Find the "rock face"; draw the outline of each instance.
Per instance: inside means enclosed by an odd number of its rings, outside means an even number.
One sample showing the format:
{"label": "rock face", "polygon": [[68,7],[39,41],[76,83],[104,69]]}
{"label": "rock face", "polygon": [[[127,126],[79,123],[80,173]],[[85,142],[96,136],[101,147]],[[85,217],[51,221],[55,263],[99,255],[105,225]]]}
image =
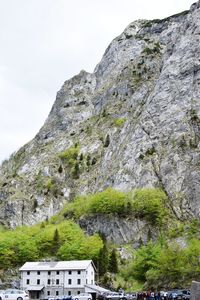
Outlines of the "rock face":
{"label": "rock face", "polygon": [[119,245],[128,244],[126,243],[132,244],[133,248],[137,248],[143,244],[145,244],[150,240],[156,240],[159,232],[157,228],[157,230],[152,226],[143,220],[132,218],[123,218],[116,215],[115,216],[111,215],[92,215],[94,216],[82,217],[79,221],[80,227],[84,229],[90,235],[100,232],[107,240]]}
{"label": "rock face", "polygon": [[200,299],[200,282],[193,281],[191,287],[191,298],[189,299],[193,300],[197,300]]}
{"label": "rock face", "polygon": [[[200,150],[200,32],[200,2],[197,2],[186,12],[161,20],[146,21],[141,20],[131,23],[122,34],[111,42],[102,59],[92,74],[82,71],[76,76],[65,82],[58,94],[51,111],[44,125],[34,139],[24,146],[7,161],[3,163],[0,172],[0,222],[9,227],[25,224],[33,224],[48,218],[60,210],[64,204],[78,194],[89,193],[102,190],[110,186],[125,191],[140,187],[161,187],[169,197],[171,207],[178,219],[193,217],[200,218]],[[85,223],[85,228],[91,231],[91,226]],[[107,226],[108,219],[101,222]]]}

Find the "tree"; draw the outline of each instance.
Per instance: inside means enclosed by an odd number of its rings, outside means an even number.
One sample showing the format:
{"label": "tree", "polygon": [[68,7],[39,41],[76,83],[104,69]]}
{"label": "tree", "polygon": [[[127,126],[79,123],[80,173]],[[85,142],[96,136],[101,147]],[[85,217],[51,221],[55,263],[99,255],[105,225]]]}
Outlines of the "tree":
{"label": "tree", "polygon": [[146,272],[153,268],[157,266],[158,259],[160,254],[161,248],[159,244],[153,244],[151,240],[146,246],[143,246],[137,251],[135,260],[134,260],[132,268],[132,273],[135,279],[139,280],[144,282],[146,279]]}
{"label": "tree", "polygon": [[73,179],[78,179],[79,178],[80,172],[79,164],[80,163],[76,162],[72,173]]}
{"label": "tree", "polygon": [[53,255],[57,255],[56,254],[60,246],[60,238],[59,233],[57,227],[54,232],[54,234],[53,238],[51,251]]}
{"label": "tree", "polygon": [[105,241],[104,244],[102,248],[101,248],[99,252],[98,265],[98,272],[100,277],[104,275],[107,271],[108,269],[108,265],[109,259],[107,245]]}
{"label": "tree", "polygon": [[116,251],[114,248],[111,253],[109,258],[108,271],[110,271],[112,273],[117,273],[118,271],[118,264]]}
{"label": "tree", "polygon": [[107,135],[104,143],[104,147],[108,147],[110,143],[110,137],[108,133]]}

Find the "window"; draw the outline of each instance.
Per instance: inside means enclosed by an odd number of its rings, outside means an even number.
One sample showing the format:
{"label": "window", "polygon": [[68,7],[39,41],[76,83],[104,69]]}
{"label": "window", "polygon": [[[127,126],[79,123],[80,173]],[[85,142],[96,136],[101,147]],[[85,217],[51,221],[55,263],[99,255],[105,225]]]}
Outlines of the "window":
{"label": "window", "polygon": [[81,283],[81,279],[77,279],[77,284],[80,285]]}
{"label": "window", "polygon": [[68,291],[68,295],[70,296],[71,295],[71,291]]}
{"label": "window", "polygon": [[69,269],[69,275],[73,274],[72,273],[71,269],[70,271]]}
{"label": "window", "polygon": [[68,284],[71,285],[72,281],[71,279],[68,279]]}
{"label": "window", "polygon": [[80,291],[78,291],[77,294],[80,294]]}
{"label": "window", "polygon": [[51,280],[49,278],[47,281],[48,286],[49,285],[51,284]]}
{"label": "window", "polygon": [[59,275],[59,271],[56,271],[56,274]]}
{"label": "window", "polygon": [[86,285],[88,283],[88,279],[86,279]]}
{"label": "window", "polygon": [[48,271],[48,275],[51,275],[51,271]]}
{"label": "window", "polygon": [[56,284],[59,285],[59,279],[56,279]]}
{"label": "window", "polygon": [[30,271],[27,271],[27,275],[30,275]]}
{"label": "window", "polygon": [[59,291],[56,291],[56,296],[60,295],[59,294]]}
{"label": "window", "polygon": [[49,296],[50,295],[50,291],[47,291],[47,295]]}
{"label": "window", "polygon": [[40,271],[37,271],[37,275],[40,275]]}
{"label": "window", "polygon": [[93,284],[93,280],[91,280],[91,284]]}
{"label": "window", "polygon": [[81,274],[81,271],[79,270],[76,272],[79,274]]}
{"label": "window", "polygon": [[26,281],[27,286],[29,283],[30,285],[30,280],[28,278]]}
{"label": "window", "polygon": [[41,284],[40,283],[40,279],[37,279],[37,285]]}

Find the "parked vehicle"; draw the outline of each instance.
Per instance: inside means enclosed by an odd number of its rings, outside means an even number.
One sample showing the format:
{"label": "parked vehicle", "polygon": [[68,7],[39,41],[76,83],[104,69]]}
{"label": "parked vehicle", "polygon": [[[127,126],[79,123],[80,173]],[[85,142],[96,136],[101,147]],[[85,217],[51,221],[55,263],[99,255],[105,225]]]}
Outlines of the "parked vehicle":
{"label": "parked vehicle", "polygon": [[72,295],[65,295],[61,297],[58,298],[61,300],[72,300],[73,299]]}
{"label": "parked vehicle", "polygon": [[114,292],[110,293],[107,293],[104,297],[104,299],[109,300],[127,300],[126,296],[124,295],[126,294],[121,293]]}
{"label": "parked vehicle", "polygon": [[137,293],[133,292],[129,292],[128,294],[127,292],[125,296],[127,300],[133,300],[137,299]]}
{"label": "parked vehicle", "polygon": [[77,295],[72,297],[73,300],[92,300],[92,295],[88,293],[81,293]]}
{"label": "parked vehicle", "polygon": [[182,296],[183,294],[181,290],[178,290],[174,291],[168,292],[168,300],[182,300]]}
{"label": "parked vehicle", "polygon": [[161,300],[166,300],[168,295],[168,292],[164,291],[162,291],[160,292]]}
{"label": "parked vehicle", "polygon": [[182,298],[184,300],[189,300],[190,298],[190,291],[188,290],[182,290],[182,295],[183,293]]}
{"label": "parked vehicle", "polygon": [[6,290],[1,293],[0,294],[0,300],[29,300],[29,296],[27,292],[23,290],[13,289],[8,289]]}

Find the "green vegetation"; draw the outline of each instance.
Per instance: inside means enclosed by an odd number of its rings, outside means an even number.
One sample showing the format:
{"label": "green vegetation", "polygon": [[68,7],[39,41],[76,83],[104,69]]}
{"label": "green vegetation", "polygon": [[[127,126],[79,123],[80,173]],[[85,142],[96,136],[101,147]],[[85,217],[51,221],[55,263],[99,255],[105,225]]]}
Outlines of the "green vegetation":
{"label": "green vegetation", "polygon": [[148,48],[150,47],[143,48],[145,49],[142,51],[142,54],[147,55],[152,55],[158,53],[160,53],[161,49],[162,49],[159,43],[160,42],[158,42],[154,44],[153,47]]}
{"label": "green vegetation", "polygon": [[71,260],[72,259],[93,259],[95,262],[98,258],[99,252],[103,245],[101,238],[97,235],[90,236],[86,236],[79,226],[71,221],[64,221],[58,224],[43,223],[29,227],[19,227],[15,230],[4,230],[0,231],[0,269],[7,269],[11,267],[20,266],[27,261],[32,261],[41,259],[47,257],[53,257],[59,259]]}
{"label": "green vegetation", "polygon": [[111,253],[109,258],[108,269],[110,272],[115,274],[118,273],[119,269],[118,271],[118,265],[117,254],[115,249],[113,249]]}
{"label": "green vegetation", "polygon": [[110,143],[110,137],[108,133],[107,135],[104,143],[104,147],[108,147]]}
{"label": "green vegetation", "polygon": [[143,26],[145,28],[150,27],[155,24],[157,24],[163,22],[161,19],[155,19],[147,21],[146,22]]}
{"label": "green vegetation", "polygon": [[198,122],[196,123],[200,122],[199,118],[197,114],[197,111],[195,109],[191,109],[190,111],[190,115],[191,119],[193,122]]}
{"label": "green vegetation", "polygon": [[39,191],[41,193],[48,193],[50,191],[56,194],[57,190],[55,179],[49,176],[44,176],[42,173],[42,171],[39,171],[35,179],[36,187],[37,191]]}
{"label": "green vegetation", "polygon": [[147,149],[145,153],[146,156],[150,156],[154,154],[155,152],[156,154],[156,150],[154,146],[152,147]]}
{"label": "green vegetation", "polygon": [[113,122],[114,126],[119,127],[123,126],[126,120],[126,118],[117,118],[119,119],[115,119]]}
{"label": "green vegetation", "polygon": [[[0,269],[6,269],[21,266],[24,262],[38,260],[48,257],[53,259],[61,260],[84,259],[93,259],[98,269],[99,281],[103,284],[111,285],[117,288],[120,286],[126,290],[135,289],[141,289],[143,285],[155,288],[167,287],[172,288],[177,286],[184,287],[189,286],[192,280],[200,280],[200,221],[195,219],[184,224],[174,218],[169,209],[166,208],[167,197],[162,190],[155,188],[138,189],[125,193],[109,188],[101,192],[84,196],[77,197],[74,201],[67,204],[60,214],[51,218],[50,221],[29,227],[23,226],[13,230],[0,229]],[[67,221],[63,219],[67,217],[79,218],[84,215],[97,213],[100,214],[117,214],[123,217],[128,217],[132,216],[137,218],[144,219],[152,225],[159,228],[160,236],[157,240],[152,241],[153,237],[153,227],[147,234],[148,243],[144,245],[142,241],[138,250],[131,250],[132,255],[132,259],[127,260],[121,260],[115,248],[117,245],[107,244],[105,237],[95,234],[91,236],[86,236],[79,226],[72,221]],[[182,242],[176,239],[182,237]],[[35,202],[35,209],[39,205]],[[171,222],[167,222],[170,216]]]}
{"label": "green vegetation", "polygon": [[74,201],[66,205],[62,212],[65,217],[74,217],[77,219],[83,215],[99,213],[106,214],[111,214],[115,213],[122,216],[134,215],[136,217],[145,219],[149,222],[156,225],[160,225],[164,222],[165,218],[169,213],[165,207],[165,203],[167,198],[165,194],[162,190],[154,188],[142,189],[138,189],[128,193],[125,193],[109,188],[101,192],[90,195],[77,197]]}
{"label": "green vegetation", "polygon": [[186,10],[182,12],[168,17],[163,19],[155,19],[147,21],[146,22],[143,26],[144,28],[153,26],[155,24],[163,23],[167,21],[170,21],[170,19],[175,18],[182,16],[183,16],[187,15],[189,11],[187,10]]}
{"label": "green vegetation", "polygon": [[64,164],[65,164],[70,167],[74,167],[77,161],[77,160],[79,153],[79,149],[78,145],[77,147],[73,146],[75,147],[71,147],[65,151],[59,153],[58,156]]}
{"label": "green vegetation", "polygon": [[83,154],[81,154],[79,160],[78,159],[80,148],[78,144],[76,143],[75,145],[69,148],[65,151],[59,153],[58,156],[60,159],[63,166],[59,167],[58,172],[62,173],[63,168],[68,168],[73,179],[78,179],[80,174],[80,165],[79,165],[83,158]]}
{"label": "green vegetation", "polygon": [[186,247],[181,247],[175,242],[168,244],[166,242],[163,244],[159,242],[155,243],[151,241],[146,245],[141,247],[137,250],[135,255],[135,259],[128,263],[122,272],[124,278],[132,278],[142,283],[146,282],[146,285],[151,287],[158,288],[166,287],[170,288],[190,286],[192,280],[200,280],[200,264],[199,260],[200,254],[200,241],[197,239],[193,239],[188,242]]}

